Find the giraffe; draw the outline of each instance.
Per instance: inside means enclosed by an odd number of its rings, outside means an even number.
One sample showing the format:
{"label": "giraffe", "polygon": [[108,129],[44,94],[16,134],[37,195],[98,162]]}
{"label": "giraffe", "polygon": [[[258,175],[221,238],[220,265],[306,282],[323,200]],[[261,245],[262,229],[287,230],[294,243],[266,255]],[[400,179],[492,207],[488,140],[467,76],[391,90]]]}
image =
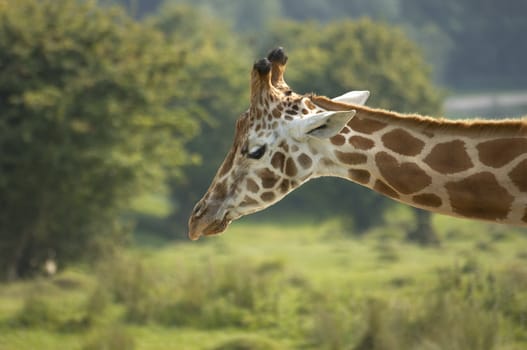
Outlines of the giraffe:
{"label": "giraffe", "polygon": [[430,211],[454,216],[522,226],[527,226],[527,119],[455,121],[370,108],[363,105],[370,94],[366,91],[353,91],[333,99],[313,94],[303,95],[293,92],[284,80],[287,57],[281,47],[270,52],[267,57],[256,62],[251,72],[250,107],[237,120],[233,145],[203,198],[196,204],[189,219],[189,239],[195,239],[223,232],[232,221],[270,206],[307,181],[322,176],[334,176],[350,180],[400,202]]}

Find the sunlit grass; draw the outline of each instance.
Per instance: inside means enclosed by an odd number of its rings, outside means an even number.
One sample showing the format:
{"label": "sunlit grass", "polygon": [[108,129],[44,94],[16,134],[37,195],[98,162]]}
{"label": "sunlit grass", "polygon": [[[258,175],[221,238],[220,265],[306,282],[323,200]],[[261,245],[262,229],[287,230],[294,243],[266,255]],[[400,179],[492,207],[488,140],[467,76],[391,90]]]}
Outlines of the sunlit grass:
{"label": "sunlit grass", "polygon": [[165,243],[145,248],[135,246],[96,264],[95,268],[69,269],[52,278],[18,282],[0,286],[0,349],[49,349],[92,349],[115,346],[130,349],[228,349],[240,344],[261,343],[269,348],[326,349],[360,349],[375,343],[375,349],[437,349],[441,348],[520,349],[527,344],[527,270],[527,236],[524,230],[434,216],[434,224],[442,241],[439,248],[424,248],[404,242],[405,213],[396,213],[388,226],[353,238],[339,221],[270,224],[241,221],[233,224],[225,234],[192,242]]}

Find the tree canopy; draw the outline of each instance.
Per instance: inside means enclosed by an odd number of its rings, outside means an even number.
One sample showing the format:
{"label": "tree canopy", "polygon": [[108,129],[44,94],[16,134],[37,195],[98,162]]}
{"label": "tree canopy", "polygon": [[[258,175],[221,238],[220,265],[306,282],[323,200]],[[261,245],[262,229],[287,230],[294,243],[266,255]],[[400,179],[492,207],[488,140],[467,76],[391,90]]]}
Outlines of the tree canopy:
{"label": "tree canopy", "polygon": [[158,188],[168,172],[174,174],[191,159],[183,144],[193,133],[196,124],[182,108],[172,105],[178,90],[183,57],[176,47],[168,45],[160,32],[134,21],[116,8],[101,9],[92,2],[80,2],[68,0],[19,0],[0,2],[0,199],[2,206],[0,213],[0,276],[11,278],[27,274],[49,257],[55,257],[63,263],[105,246],[101,242],[119,236],[122,226],[120,216],[132,198],[146,189]]}

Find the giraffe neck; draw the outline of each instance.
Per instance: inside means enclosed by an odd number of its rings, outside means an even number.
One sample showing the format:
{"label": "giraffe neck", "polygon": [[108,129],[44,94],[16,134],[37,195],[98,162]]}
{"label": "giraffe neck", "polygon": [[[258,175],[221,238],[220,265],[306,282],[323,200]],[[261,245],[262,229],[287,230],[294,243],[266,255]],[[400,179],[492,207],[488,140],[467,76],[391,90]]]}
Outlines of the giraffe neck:
{"label": "giraffe neck", "polygon": [[352,106],[358,113],[339,134],[333,137],[323,147],[314,176],[336,176],[348,179],[372,189],[395,200],[430,211],[451,215],[527,226],[527,121],[450,121],[396,113],[357,106]]}

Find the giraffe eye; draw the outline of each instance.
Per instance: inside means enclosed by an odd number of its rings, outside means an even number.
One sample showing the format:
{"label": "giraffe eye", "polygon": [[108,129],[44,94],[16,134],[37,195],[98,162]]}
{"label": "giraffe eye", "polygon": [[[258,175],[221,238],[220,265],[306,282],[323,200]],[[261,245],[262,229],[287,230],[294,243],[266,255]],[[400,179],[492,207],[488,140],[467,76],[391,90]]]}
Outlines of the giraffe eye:
{"label": "giraffe eye", "polygon": [[260,159],[265,153],[266,149],[266,145],[263,145],[253,150],[247,154],[248,158],[255,159]]}

